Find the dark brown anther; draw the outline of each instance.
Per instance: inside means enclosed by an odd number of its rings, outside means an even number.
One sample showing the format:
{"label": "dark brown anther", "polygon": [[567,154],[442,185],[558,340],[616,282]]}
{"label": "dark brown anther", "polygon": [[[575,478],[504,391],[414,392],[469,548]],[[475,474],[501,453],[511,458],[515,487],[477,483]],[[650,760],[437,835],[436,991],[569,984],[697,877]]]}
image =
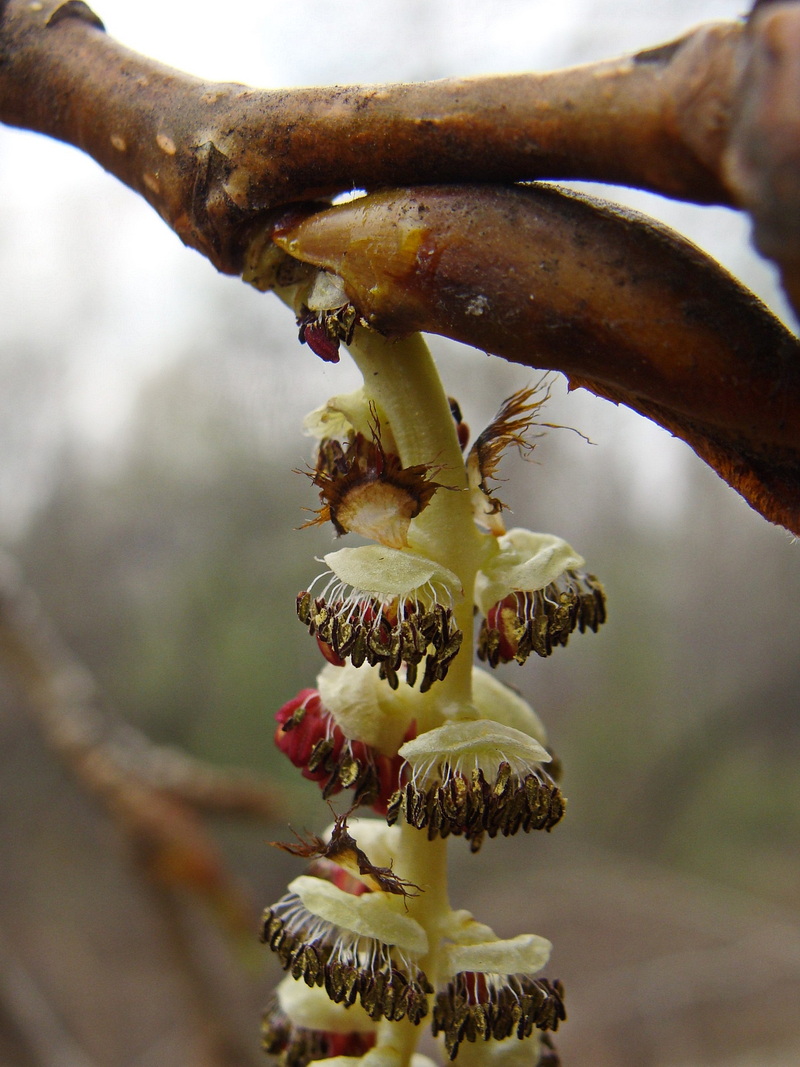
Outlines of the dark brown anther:
{"label": "dark brown anther", "polygon": [[426,829],[428,838],[445,837],[451,834],[463,836],[471,843],[472,851],[477,851],[485,835],[492,838],[498,835],[511,836],[520,830],[551,829],[564,814],[565,806],[560,790],[544,770],[529,773],[522,778],[513,772],[508,762],[502,761],[493,781],[488,782],[480,768],[472,771],[469,779],[463,775],[450,772],[443,782],[436,783],[425,789],[415,787],[413,780],[394,795],[389,806],[388,820],[392,826],[401,815],[409,824],[419,829]]}
{"label": "dark brown anther", "polygon": [[327,769],[327,762],[334,748],[334,743],[326,737],[317,741],[313,747],[311,754],[308,761],[308,767],[310,771],[315,772],[323,768]]}
{"label": "dark brown anther", "polygon": [[[519,1039],[530,1037],[534,1029],[554,1031],[565,1017],[562,983],[520,974],[513,975],[460,973],[456,975],[437,996],[432,1021],[433,1034],[443,1033],[446,1048],[451,1059],[456,1057],[461,1041],[504,1040],[515,1034]],[[545,1047],[553,1048],[549,1041]]]}

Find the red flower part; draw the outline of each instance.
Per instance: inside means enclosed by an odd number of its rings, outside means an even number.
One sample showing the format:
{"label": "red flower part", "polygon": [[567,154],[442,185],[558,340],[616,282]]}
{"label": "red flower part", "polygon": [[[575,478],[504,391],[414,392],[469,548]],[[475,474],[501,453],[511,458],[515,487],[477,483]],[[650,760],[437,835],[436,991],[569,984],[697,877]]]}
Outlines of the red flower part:
{"label": "red flower part", "polygon": [[356,1057],[361,1056],[374,1046],[376,1041],[376,1035],[355,1033],[347,1034],[326,1033],[325,1037],[328,1051],[326,1058],[337,1056],[347,1056]]}
{"label": "red flower part", "polygon": [[339,339],[331,336],[325,325],[314,317],[311,321],[300,321],[299,338],[301,342],[308,344],[309,348],[325,362],[337,363],[341,360],[339,351],[340,343]]}
{"label": "red flower part", "polygon": [[320,858],[313,861],[308,868],[308,873],[314,876],[322,878],[330,882],[343,891],[355,896],[359,896],[372,891],[366,883],[335,862],[325,858]]}
{"label": "red flower part", "polygon": [[[319,694],[315,689],[304,689],[292,700],[286,703],[276,714],[276,720],[279,724],[275,734],[275,744],[309,780],[319,782],[327,780],[329,773],[313,757],[321,742],[329,742],[328,756],[333,759],[337,759],[346,739],[322,704]],[[340,787],[330,792],[340,792]]]}
{"label": "red flower part", "polygon": [[522,664],[532,652],[544,657],[549,656],[555,647],[567,645],[570,636],[576,629],[583,633],[588,629],[596,632],[606,618],[606,604],[604,589],[594,575],[568,568],[556,579],[543,588],[532,591],[513,591],[492,606],[487,613],[478,638],[478,657],[493,666],[515,660]]}
{"label": "red flower part", "polygon": [[[361,741],[348,739],[323,704],[318,691],[314,689],[304,689],[275,714],[278,725],[275,734],[275,745],[300,769],[305,778],[320,783],[325,799],[347,788],[354,788],[355,802],[368,804],[379,814],[386,815],[390,798],[401,787],[405,762],[398,754],[388,755]],[[412,723],[403,740],[409,740],[416,736],[416,726]]]}
{"label": "red flower part", "polygon": [[317,634],[316,639],[319,649],[325,659],[334,666],[343,667],[347,661],[339,655],[330,643],[326,642]]}
{"label": "red flower part", "polygon": [[265,1012],[262,1024],[262,1048],[267,1054],[277,1057],[279,1067],[305,1067],[309,1063],[341,1055],[360,1057],[375,1045],[376,1037],[374,1032],[349,1032],[341,1033],[306,1028],[294,1024],[274,999]]}

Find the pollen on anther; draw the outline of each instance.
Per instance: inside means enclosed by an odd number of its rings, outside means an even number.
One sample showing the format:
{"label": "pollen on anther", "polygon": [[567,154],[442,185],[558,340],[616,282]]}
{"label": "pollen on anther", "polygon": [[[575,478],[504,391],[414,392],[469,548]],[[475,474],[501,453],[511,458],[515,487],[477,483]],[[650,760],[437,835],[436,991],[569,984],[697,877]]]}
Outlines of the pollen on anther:
{"label": "pollen on anther", "polygon": [[121,134],[112,134],[110,138],[110,143],[114,149],[120,152],[125,152],[127,149],[127,141]]}
{"label": "pollen on anther", "polygon": [[566,1016],[564,1005],[564,991],[561,982],[519,974],[506,975],[494,974],[458,973],[437,996],[433,1018],[433,1034],[442,1033],[449,1056],[454,1059],[462,1042],[489,1041],[500,1041],[515,1037],[521,1040],[531,1037],[534,1031],[555,1031]]}

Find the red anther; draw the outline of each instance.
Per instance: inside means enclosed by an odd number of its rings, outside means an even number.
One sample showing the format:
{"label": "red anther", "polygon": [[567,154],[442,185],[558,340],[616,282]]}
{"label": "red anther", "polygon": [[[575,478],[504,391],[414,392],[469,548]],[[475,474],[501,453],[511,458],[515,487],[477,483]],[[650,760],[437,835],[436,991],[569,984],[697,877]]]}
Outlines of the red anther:
{"label": "red anther", "polygon": [[320,357],[324,362],[338,363],[340,359],[339,349],[340,345],[338,339],[332,338],[322,322],[313,319],[309,321],[302,321],[300,326],[299,339],[310,347],[314,353]]}
{"label": "red anther", "polygon": [[316,634],[317,644],[324,658],[330,663],[335,666],[341,667],[345,665],[346,661],[341,657],[338,654],[330,644],[324,641]]}

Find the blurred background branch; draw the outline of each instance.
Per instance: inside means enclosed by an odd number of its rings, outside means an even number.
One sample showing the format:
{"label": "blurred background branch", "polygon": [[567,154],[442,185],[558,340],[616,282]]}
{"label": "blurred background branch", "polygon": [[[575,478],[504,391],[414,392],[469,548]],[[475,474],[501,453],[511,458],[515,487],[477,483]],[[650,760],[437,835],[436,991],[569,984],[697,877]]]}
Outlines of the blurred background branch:
{"label": "blurred background branch", "polygon": [[[203,1067],[229,1067],[246,1062],[248,1055],[215,996],[213,979],[198,951],[185,913],[185,893],[193,894],[209,907],[233,938],[248,944],[259,912],[230,875],[220,853],[199,818],[200,811],[268,821],[278,817],[283,807],[266,784],[243,772],[223,772],[174,749],[150,744],[141,732],[110,717],[100,710],[96,686],[88,671],[70,655],[9,556],[0,556],[0,666],[16,685],[54,755],[68,767],[81,787],[103,806],[125,841],[157,912],[174,972],[182,983],[191,1012],[190,1027],[197,1041],[192,1061]],[[34,981],[10,953],[5,955],[7,1007],[25,1035],[33,1028],[32,1014],[42,1016],[34,1051],[44,1053],[38,1062],[88,1067],[65,1033],[63,1042],[53,1015],[45,1011]]]}

